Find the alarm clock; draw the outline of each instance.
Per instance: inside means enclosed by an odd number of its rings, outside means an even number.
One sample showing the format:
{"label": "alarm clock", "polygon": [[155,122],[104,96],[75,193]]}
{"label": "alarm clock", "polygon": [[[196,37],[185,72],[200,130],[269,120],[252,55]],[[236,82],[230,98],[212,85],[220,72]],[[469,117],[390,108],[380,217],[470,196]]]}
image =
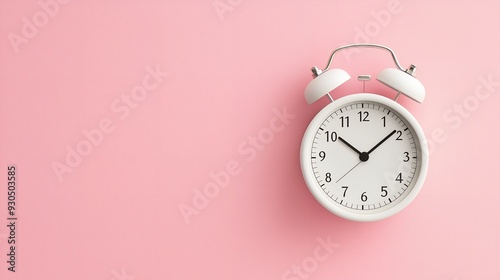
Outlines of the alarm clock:
{"label": "alarm clock", "polygon": [[[428,168],[428,150],[425,136],[422,129],[412,114],[396,101],[401,93],[419,103],[424,101],[425,93],[424,85],[415,78],[416,66],[412,65],[407,69],[402,68],[394,52],[386,46],[374,44],[353,44],[337,48],[331,54],[325,69],[311,68],[314,77],[305,90],[305,100],[310,104],[327,95],[331,102],[320,111],[311,121],[304,134],[300,150],[300,161],[303,177],[310,191],[319,203],[331,212],[343,218],[355,221],[375,221],[387,218],[399,212],[411,203],[422,188]],[[383,70],[376,76],[379,82],[397,91],[394,100],[375,93],[354,93],[335,100],[330,93],[336,88],[350,79],[350,75],[343,69],[330,69],[331,62],[336,52],[349,48],[375,48],[385,50],[391,54],[396,67]],[[364,82],[370,79],[370,75],[362,75],[357,78]]]}

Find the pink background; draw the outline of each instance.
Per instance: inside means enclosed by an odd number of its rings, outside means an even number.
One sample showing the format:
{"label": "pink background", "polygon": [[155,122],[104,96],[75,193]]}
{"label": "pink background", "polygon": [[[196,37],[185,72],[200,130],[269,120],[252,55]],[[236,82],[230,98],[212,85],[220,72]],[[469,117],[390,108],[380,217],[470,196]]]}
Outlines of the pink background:
{"label": "pink background", "polygon": [[[240,0],[172,1],[3,1],[0,5],[0,279],[138,279],[500,279],[500,215],[498,107],[500,103],[500,36],[499,1],[422,1],[400,0],[362,1],[251,1]],[[417,76],[427,88],[427,98],[421,106],[403,97],[400,102],[417,117],[431,144],[429,174],[420,195],[406,210],[388,219],[377,223],[354,223],[332,215],[315,201],[303,181],[299,165],[299,148],[304,130],[311,119],[328,102],[325,98],[308,107],[302,93],[310,78],[310,66],[324,67],[331,51],[339,45],[355,42],[381,43],[394,49],[403,65],[417,64]],[[340,53],[333,63],[352,74],[376,74],[382,69],[393,65],[388,54],[377,50]],[[7,165],[17,166],[17,260],[15,273],[7,271]],[[268,133],[277,111],[293,115],[258,149],[250,145],[250,138]],[[58,178],[53,163],[66,164],[67,151],[79,147],[88,154]],[[150,88],[131,109],[121,100],[137,93],[144,81]],[[95,132],[103,121],[106,132],[90,147],[82,131]],[[335,92],[339,96],[359,91],[362,87],[355,79]],[[394,92],[371,81],[366,88],[389,96]],[[213,171],[223,177],[225,188],[214,187]],[[147,68],[169,74],[153,78]],[[198,193],[206,188],[210,197],[203,200]],[[180,208],[193,210],[184,218]],[[222,175],[226,168],[233,174]]]}

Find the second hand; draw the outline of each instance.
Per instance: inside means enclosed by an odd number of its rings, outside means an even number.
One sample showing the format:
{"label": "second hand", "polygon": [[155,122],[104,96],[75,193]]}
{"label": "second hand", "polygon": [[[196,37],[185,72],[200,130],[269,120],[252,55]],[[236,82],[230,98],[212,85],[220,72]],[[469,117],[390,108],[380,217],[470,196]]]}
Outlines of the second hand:
{"label": "second hand", "polygon": [[362,162],[364,162],[360,160],[359,162],[348,171],[341,177],[335,182],[337,183],[349,173],[355,168]]}

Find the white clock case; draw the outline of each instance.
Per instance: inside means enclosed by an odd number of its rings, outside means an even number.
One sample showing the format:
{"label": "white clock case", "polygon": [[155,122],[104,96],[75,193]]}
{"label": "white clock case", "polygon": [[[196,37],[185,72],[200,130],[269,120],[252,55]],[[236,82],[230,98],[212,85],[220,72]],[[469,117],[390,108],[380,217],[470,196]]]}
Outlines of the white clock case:
{"label": "white clock case", "polygon": [[[303,176],[307,185],[311,192],[318,202],[331,212],[348,220],[365,222],[381,220],[396,214],[410,204],[418,194],[421,189],[427,173],[428,165],[428,151],[426,139],[422,129],[411,113],[398,103],[386,97],[370,93],[357,93],[340,98],[325,106],[313,119],[307,128],[303,138],[300,150],[300,162]],[[381,208],[379,212],[371,213],[357,213],[351,212],[341,206],[330,198],[322,189],[316,180],[312,169],[311,154],[311,149],[315,135],[321,124],[332,112],[340,108],[354,102],[374,102],[383,104],[399,114],[405,119],[414,131],[421,148],[421,156],[419,162],[420,166],[420,170],[413,188],[403,198],[403,196],[394,201],[389,208]]]}

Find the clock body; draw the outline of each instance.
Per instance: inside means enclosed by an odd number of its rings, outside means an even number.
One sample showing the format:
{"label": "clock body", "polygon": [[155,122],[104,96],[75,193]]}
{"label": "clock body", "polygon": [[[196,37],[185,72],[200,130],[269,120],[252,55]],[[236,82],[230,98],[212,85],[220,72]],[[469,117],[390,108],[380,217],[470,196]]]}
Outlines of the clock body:
{"label": "clock body", "polygon": [[374,221],[383,219],[393,215],[405,208],[418,195],[426,176],[428,165],[428,151],[424,134],[418,122],[404,107],[392,100],[376,94],[360,93],[346,96],[334,101],[321,110],[313,119],[306,130],[301,144],[300,157],[301,168],[306,184],[315,198],[327,209],[338,216],[355,221]]}

